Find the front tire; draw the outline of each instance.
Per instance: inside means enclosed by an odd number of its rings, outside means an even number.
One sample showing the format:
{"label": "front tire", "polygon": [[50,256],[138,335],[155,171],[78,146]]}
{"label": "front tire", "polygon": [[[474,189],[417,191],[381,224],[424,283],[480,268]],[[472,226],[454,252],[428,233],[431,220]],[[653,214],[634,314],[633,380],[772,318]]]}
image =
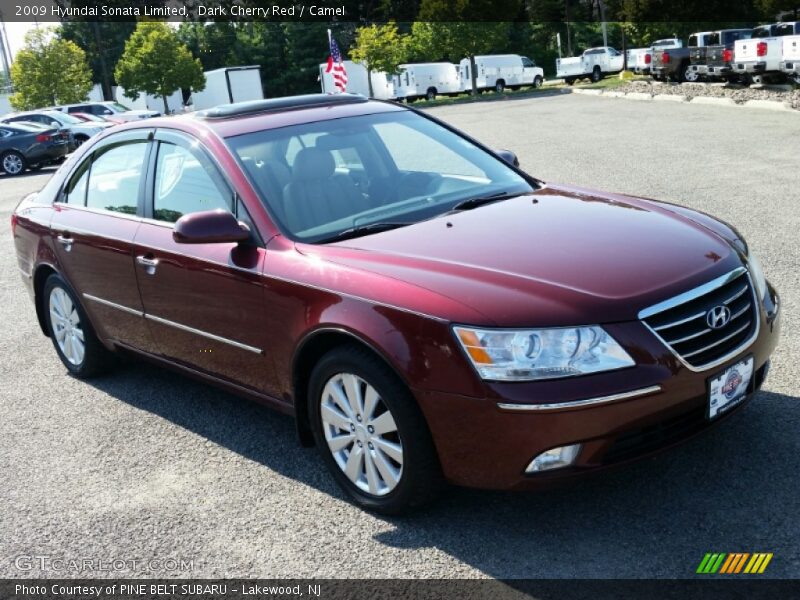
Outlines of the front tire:
{"label": "front tire", "polygon": [[496,83],[495,88],[495,92],[499,94],[502,94],[505,90],[505,84],[504,80],[498,80]]}
{"label": "front tire", "polygon": [[50,337],[61,361],[71,374],[79,378],[88,378],[105,372],[112,363],[112,355],[98,340],[86,315],[71,289],[59,275],[51,274],[45,283],[42,299],[43,308]]}
{"label": "front tire", "polygon": [[543,80],[542,77],[537,75],[534,79],[533,83],[533,87],[536,88],[541,88],[543,84]]}
{"label": "front tire", "polygon": [[309,414],[316,444],[327,466],[337,482],[356,504],[365,509],[384,514],[398,514],[432,501],[442,487],[442,477],[437,455],[426,423],[411,393],[388,366],[368,350],[352,345],[331,350],[316,364],[309,381]]}
{"label": "front tire", "polygon": [[2,169],[8,176],[14,176],[22,174],[26,167],[26,161],[23,155],[15,151],[10,151],[3,154],[0,165],[2,165]]}

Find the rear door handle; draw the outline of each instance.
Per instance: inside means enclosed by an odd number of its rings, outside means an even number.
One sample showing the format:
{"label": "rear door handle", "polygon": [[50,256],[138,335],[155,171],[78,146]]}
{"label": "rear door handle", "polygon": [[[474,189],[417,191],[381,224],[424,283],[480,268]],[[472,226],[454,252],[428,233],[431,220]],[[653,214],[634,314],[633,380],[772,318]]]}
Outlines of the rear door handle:
{"label": "rear door handle", "polygon": [[142,255],[136,257],[137,263],[144,268],[145,273],[149,275],[154,275],[160,260],[150,257],[153,255]]}
{"label": "rear door handle", "polygon": [[67,233],[63,234],[59,234],[57,237],[57,240],[64,248],[67,252],[71,251],[72,245],[74,241],[72,237]]}

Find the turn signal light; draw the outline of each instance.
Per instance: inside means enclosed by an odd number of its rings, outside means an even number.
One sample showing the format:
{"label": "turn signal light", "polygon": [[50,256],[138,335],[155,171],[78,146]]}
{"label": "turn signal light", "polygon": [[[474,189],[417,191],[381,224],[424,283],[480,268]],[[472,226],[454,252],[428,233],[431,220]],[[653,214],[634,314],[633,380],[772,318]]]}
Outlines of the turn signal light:
{"label": "turn signal light", "polygon": [[725,49],[722,54],[722,58],[723,62],[728,63],[732,62],[733,58],[733,52],[729,49]]}
{"label": "turn signal light", "polygon": [[762,57],[767,55],[767,48],[768,46],[766,42],[760,41],[762,42],[758,42],[757,47],[757,56]]}
{"label": "turn signal light", "polygon": [[662,61],[664,64],[668,64],[670,61],[670,56],[668,52],[663,52],[662,55]]}

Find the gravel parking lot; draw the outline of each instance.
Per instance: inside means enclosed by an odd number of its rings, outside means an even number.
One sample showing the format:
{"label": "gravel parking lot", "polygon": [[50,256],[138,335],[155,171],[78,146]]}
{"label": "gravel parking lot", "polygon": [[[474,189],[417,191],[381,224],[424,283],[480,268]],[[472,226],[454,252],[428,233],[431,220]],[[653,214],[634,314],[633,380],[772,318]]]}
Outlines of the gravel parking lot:
{"label": "gravel parking lot", "polygon": [[705,552],[774,552],[766,577],[800,577],[799,517],[800,427],[797,374],[800,357],[800,278],[798,240],[800,228],[800,115],[706,106],[625,102],[592,97],[544,95],[532,98],[431,108],[431,112],[495,147],[516,150],[524,168],[542,178],[681,202],[734,222],[759,255],[767,273],[783,297],[783,338],[763,393],[726,424],[676,450],[630,468],[568,488],[533,495],[453,490],[433,508],[409,518],[385,520],[348,505],[313,450],[299,448],[291,419],[164,370],[133,361],[112,375],[85,383],[69,377],[36,323],[33,308],[19,280],[8,223],[10,213],[21,196],[44,185],[49,171],[13,179],[0,175],[0,306],[2,369],[0,432],[0,577],[77,576],[51,567],[54,559],[126,560],[123,570],[84,572],[82,576],[431,577],[561,578],[691,577]]}

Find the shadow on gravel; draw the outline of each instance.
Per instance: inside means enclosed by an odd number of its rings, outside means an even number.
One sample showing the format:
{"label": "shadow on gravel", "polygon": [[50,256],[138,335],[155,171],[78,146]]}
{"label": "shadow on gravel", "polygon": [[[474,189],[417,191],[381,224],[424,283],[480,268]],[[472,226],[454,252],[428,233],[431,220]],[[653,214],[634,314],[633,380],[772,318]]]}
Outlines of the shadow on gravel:
{"label": "shadow on gravel", "polygon": [[[406,517],[386,519],[395,529],[376,535],[377,542],[402,549],[435,548],[495,578],[573,577],[692,577],[705,552],[775,552],[768,574],[774,577],[798,576],[796,521],[800,506],[796,480],[800,464],[798,397],[761,391],[747,406],[718,426],[684,445],[646,461],[600,476],[590,477],[571,486],[538,493],[505,493],[451,488],[436,505]],[[326,471],[315,450],[299,447],[292,418],[164,369],[131,360],[110,376],[90,381],[95,387],[133,406],[155,414],[266,467],[338,498],[344,497]]]}

